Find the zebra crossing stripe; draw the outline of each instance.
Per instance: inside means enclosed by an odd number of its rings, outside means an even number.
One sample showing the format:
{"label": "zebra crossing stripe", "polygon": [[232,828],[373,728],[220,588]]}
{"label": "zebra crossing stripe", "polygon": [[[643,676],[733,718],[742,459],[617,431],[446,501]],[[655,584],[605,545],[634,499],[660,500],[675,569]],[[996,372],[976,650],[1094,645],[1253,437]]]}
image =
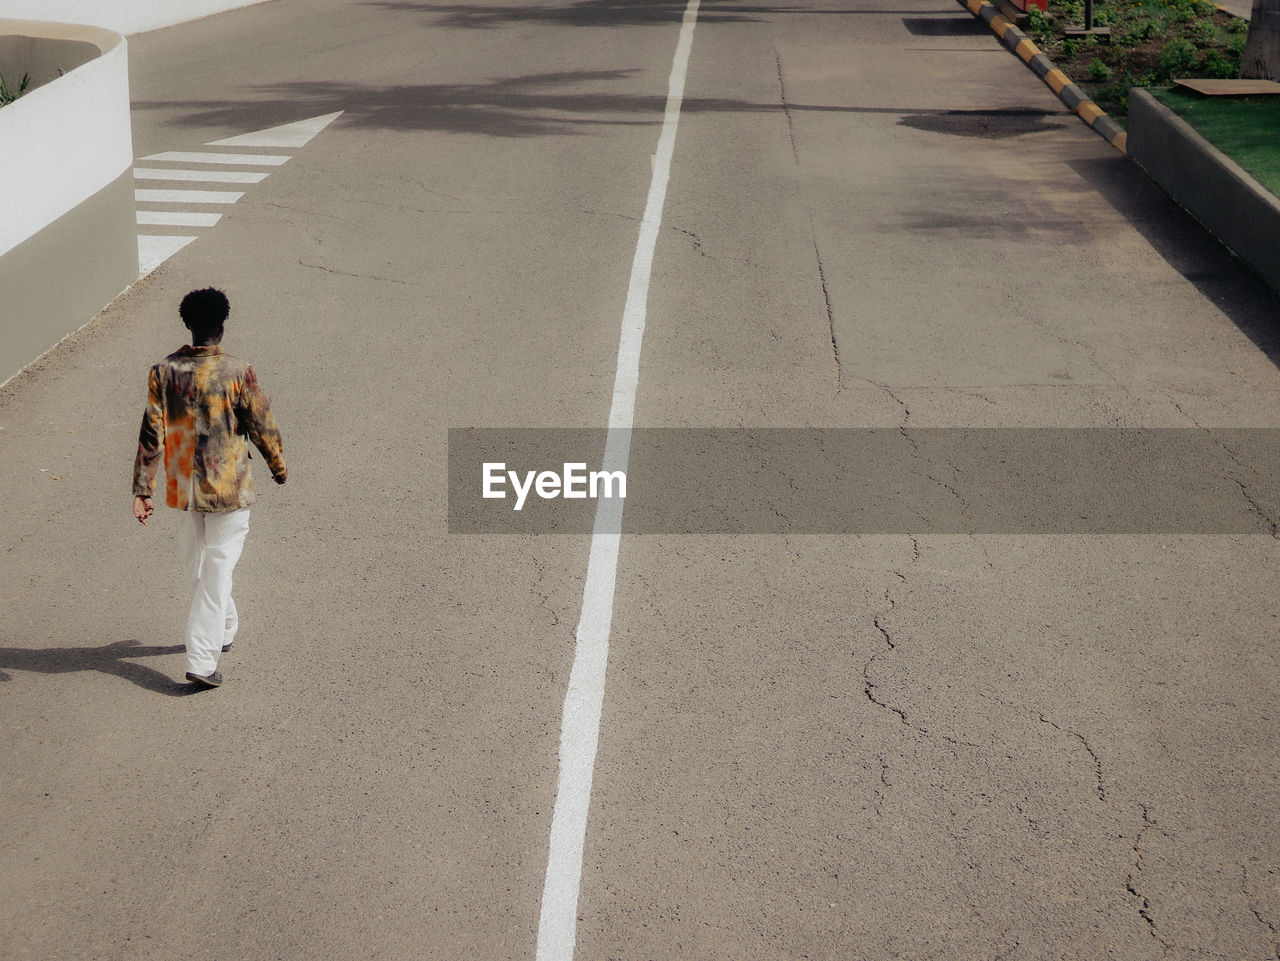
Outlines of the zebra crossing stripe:
{"label": "zebra crossing stripe", "polygon": [[292,157],[288,155],[268,155],[234,154],[211,152],[168,151],[140,158],[145,161],[157,161],[168,162],[224,164],[252,166],[281,166]]}
{"label": "zebra crossing stripe", "polygon": [[198,190],[135,189],[135,200],[141,202],[184,204],[192,203],[205,204],[233,204],[244,196],[244,192],[228,191]]}
{"label": "zebra crossing stripe", "polygon": [[138,211],[136,216],[138,225],[161,226],[212,227],[221,219],[222,214],[178,211]]}
{"label": "zebra crossing stripe", "polygon": [[[139,205],[136,215],[138,227],[149,228],[213,227],[221,218],[221,214],[197,210],[165,208],[213,205],[232,205],[244,196],[244,192],[201,188],[194,185],[205,184],[256,184],[265,179],[272,171],[235,169],[249,167],[279,167],[291,160],[292,154],[247,153],[218,150],[167,151],[140,158],[150,166],[135,166],[134,177],[139,181],[193,185],[191,189],[135,187],[135,200]],[[300,149],[342,114],[337,112],[206,143],[205,147]],[[166,260],[197,239],[198,235],[181,235],[153,230],[138,232],[140,277],[151,273]],[[198,169],[162,166],[165,164],[205,165]]]}
{"label": "zebra crossing stripe", "polygon": [[267,172],[228,170],[194,170],[147,168],[134,167],[134,179],[186,182],[232,183],[252,184],[260,182],[268,176]]}

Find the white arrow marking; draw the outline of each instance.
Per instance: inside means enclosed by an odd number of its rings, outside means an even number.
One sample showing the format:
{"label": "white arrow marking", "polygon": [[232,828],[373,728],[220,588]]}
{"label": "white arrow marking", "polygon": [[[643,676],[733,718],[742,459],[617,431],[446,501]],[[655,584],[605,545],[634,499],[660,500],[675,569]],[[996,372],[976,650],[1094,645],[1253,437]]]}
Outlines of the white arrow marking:
{"label": "white arrow marking", "polygon": [[338,111],[326,115],[282,125],[242,135],[211,142],[206,146],[293,148],[303,147],[320,132],[341,115],[343,111]]}

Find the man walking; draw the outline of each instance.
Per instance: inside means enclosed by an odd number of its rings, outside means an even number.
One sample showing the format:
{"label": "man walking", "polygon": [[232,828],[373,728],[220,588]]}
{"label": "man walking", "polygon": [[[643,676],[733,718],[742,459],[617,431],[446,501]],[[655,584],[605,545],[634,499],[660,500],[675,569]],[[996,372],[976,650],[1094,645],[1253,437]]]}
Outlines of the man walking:
{"label": "man walking", "polygon": [[144,526],[153,512],[152,496],[162,456],[167,506],[186,512],[178,531],[185,574],[193,593],[187,627],[187,679],[200,688],[218,687],[224,679],[217,667],[220,654],[230,649],[238,626],[237,610],[231,596],[232,576],[249,528],[249,507],[257,501],[250,470],[250,441],[260,450],[277,485],[287,479],[281,435],[251,365],[224,352],[221,345],[230,303],[222,292],[209,287],[186,294],[178,310],[192,341],[150,369],[147,404],[142,422],[133,476],[134,515]]}

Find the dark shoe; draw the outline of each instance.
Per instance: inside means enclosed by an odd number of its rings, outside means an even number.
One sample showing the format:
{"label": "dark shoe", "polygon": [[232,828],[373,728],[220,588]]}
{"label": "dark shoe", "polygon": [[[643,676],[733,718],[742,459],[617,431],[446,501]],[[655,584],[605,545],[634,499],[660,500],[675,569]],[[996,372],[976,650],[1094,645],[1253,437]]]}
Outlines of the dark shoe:
{"label": "dark shoe", "polygon": [[232,643],[228,643],[221,647],[221,652],[226,653],[230,651],[232,647]]}
{"label": "dark shoe", "polygon": [[216,670],[207,676],[203,676],[190,672],[185,673],[186,678],[194,684],[206,688],[215,688],[219,686],[223,683],[223,677],[220,671]]}

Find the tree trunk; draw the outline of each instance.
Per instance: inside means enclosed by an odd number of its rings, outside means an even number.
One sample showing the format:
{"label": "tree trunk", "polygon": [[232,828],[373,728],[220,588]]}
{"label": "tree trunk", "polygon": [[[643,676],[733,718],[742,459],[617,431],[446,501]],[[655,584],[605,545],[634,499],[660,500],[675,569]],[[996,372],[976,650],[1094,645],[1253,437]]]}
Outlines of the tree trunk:
{"label": "tree trunk", "polygon": [[1280,0],[1253,0],[1249,30],[1241,62],[1241,78],[1254,79],[1280,80]]}

